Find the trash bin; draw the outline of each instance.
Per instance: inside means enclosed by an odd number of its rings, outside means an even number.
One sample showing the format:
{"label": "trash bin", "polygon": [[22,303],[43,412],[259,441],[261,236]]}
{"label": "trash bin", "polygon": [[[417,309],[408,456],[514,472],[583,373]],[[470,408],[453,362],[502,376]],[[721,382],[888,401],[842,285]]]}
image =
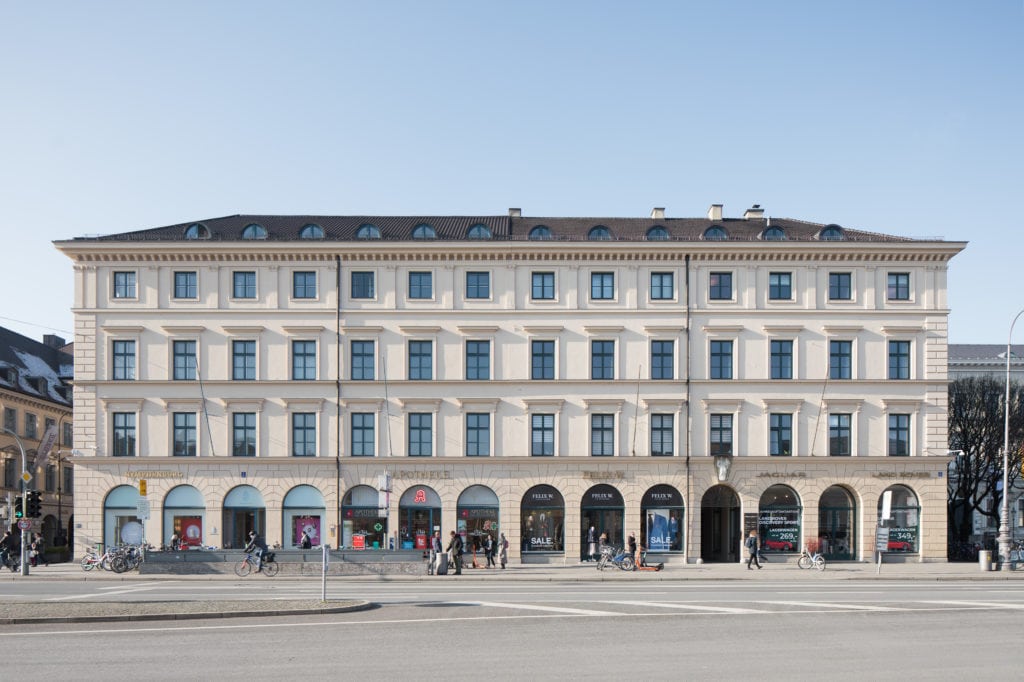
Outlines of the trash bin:
{"label": "trash bin", "polygon": [[993,571],[992,562],[992,550],[979,550],[979,567],[982,572]]}

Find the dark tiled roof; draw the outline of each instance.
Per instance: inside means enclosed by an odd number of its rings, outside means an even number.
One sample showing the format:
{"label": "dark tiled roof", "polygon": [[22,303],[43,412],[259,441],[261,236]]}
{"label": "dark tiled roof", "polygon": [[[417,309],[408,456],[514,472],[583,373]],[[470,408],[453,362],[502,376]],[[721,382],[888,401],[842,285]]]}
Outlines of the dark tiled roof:
{"label": "dark tiled roof", "polygon": [[[725,241],[760,241],[769,221],[763,219],[726,219],[713,221],[703,218],[668,218],[657,220],[650,218],[521,217],[499,216],[293,216],[236,215],[177,224],[163,227],[103,236],[78,238],[74,241],[101,241],[124,242],[147,241],[184,241],[186,230],[192,225],[200,225],[211,241],[238,241],[247,225],[261,225],[267,232],[266,241],[300,241],[299,233],[304,226],[312,224],[322,228],[325,241],[354,241],[360,226],[367,224],[377,226],[383,240],[398,241],[411,240],[414,228],[422,223],[433,226],[439,240],[465,240],[470,227],[481,223],[491,231],[493,240],[527,240],[532,229],[541,225],[549,228],[552,240],[585,241],[593,227],[606,226],[612,241],[644,241],[650,228],[661,226],[672,241],[702,241],[705,231],[714,225],[722,228],[727,236]],[[817,241],[819,233],[827,225],[788,219],[771,218],[770,226],[783,229],[787,241]],[[867,242],[892,242],[937,241],[933,239],[921,240],[843,228],[844,241]]]}
{"label": "dark tiled roof", "polygon": [[[59,349],[51,347],[0,326],[0,371],[0,386],[13,391],[67,406],[71,405],[71,392],[65,381],[73,378],[73,357]],[[58,387],[66,387],[67,396],[62,390]]]}
{"label": "dark tiled roof", "polygon": [[[1006,344],[948,344],[948,364],[983,364],[1000,363],[1005,365],[1006,359]],[[1011,365],[1024,361],[1024,345],[1011,345]]]}

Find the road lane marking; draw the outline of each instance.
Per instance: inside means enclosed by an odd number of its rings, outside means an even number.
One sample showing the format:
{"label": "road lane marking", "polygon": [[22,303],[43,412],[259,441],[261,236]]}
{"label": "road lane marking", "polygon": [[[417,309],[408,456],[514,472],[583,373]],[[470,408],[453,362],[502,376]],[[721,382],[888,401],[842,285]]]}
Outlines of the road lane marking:
{"label": "road lane marking", "polygon": [[853,610],[858,611],[904,611],[908,609],[897,607],[872,606],[856,604],[846,604],[830,602],[812,602],[790,601],[762,601],[757,603],[774,604],[790,606],[815,607]]}
{"label": "road lane marking", "polygon": [[731,607],[698,605],[689,603],[672,603],[645,601],[603,601],[599,603],[603,603],[645,607],[647,606],[673,609],[690,610],[696,610],[706,612],[736,614],[744,614],[767,613],[767,611],[754,609]]}
{"label": "road lane marking", "polygon": [[947,605],[969,606],[996,609],[1020,610],[1024,609],[1024,604],[1015,604],[996,602],[968,601],[936,600],[928,600],[923,603]]}
{"label": "road lane marking", "polygon": [[456,602],[462,603],[499,608],[505,608],[525,610],[532,610],[573,615],[598,616],[614,616],[623,615],[615,612],[550,606],[545,606],[529,604],[521,604],[498,602]]}
{"label": "road lane marking", "polygon": [[139,586],[137,587],[116,589],[114,588],[99,588],[108,591],[55,597],[43,600],[49,602],[54,602],[107,597],[113,595],[117,595],[149,591],[151,587],[145,586]]}

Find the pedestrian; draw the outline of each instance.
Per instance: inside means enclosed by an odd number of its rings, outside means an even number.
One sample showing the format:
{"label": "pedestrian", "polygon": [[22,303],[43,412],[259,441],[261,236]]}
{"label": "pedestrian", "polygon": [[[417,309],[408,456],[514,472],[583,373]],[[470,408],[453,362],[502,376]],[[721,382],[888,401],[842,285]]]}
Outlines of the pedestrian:
{"label": "pedestrian", "polygon": [[492,536],[488,533],[485,538],[484,543],[484,548],[486,560],[486,568],[491,568],[495,566],[494,553],[495,548]]}
{"label": "pedestrian", "polygon": [[435,567],[437,563],[439,555],[443,552],[442,541],[440,535],[440,531],[435,531],[431,539],[430,551],[429,554],[428,575],[433,575],[435,571]]}
{"label": "pedestrian", "polygon": [[448,545],[447,550],[451,559],[454,563],[455,575],[461,575],[462,566],[463,544],[461,537],[454,530],[449,533],[451,538]]}
{"label": "pedestrian", "polygon": [[301,535],[299,544],[301,549],[312,549],[312,544],[311,539],[308,533],[304,530]]}
{"label": "pedestrian", "polygon": [[34,534],[34,538],[30,545],[30,550],[31,566],[38,566],[40,562],[44,563],[48,568],[49,565],[45,553],[45,541],[41,533],[38,532]]}
{"label": "pedestrian", "polygon": [[631,532],[628,537],[628,548],[629,556],[633,558],[634,562],[634,571],[636,564],[640,561],[637,552],[637,543],[636,539],[635,534]]}
{"label": "pedestrian", "polygon": [[748,556],[747,569],[752,571],[751,562],[760,570],[762,567],[758,560],[759,542],[756,530],[751,530],[745,541],[745,546],[748,551]]}
{"label": "pedestrian", "polygon": [[170,549],[173,551],[179,551],[180,547],[180,537],[177,532],[172,534],[170,541]]}
{"label": "pedestrian", "polygon": [[503,532],[500,536],[498,552],[501,569],[505,569],[507,564],[509,543]]}
{"label": "pedestrian", "polygon": [[595,527],[590,525],[587,535],[587,554],[586,561],[593,561],[596,557],[597,552],[596,535]]}

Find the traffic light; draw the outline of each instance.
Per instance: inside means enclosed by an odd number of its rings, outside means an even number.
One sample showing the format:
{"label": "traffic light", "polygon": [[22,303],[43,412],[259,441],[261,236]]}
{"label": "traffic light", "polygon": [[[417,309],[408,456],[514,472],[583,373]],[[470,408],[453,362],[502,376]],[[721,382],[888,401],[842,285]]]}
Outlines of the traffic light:
{"label": "traffic light", "polygon": [[19,519],[24,517],[23,504],[23,499],[20,495],[15,498],[14,516]]}
{"label": "traffic light", "polygon": [[25,516],[31,518],[38,518],[42,516],[41,507],[41,496],[40,492],[36,490],[32,490],[27,492],[27,502],[25,506]]}

